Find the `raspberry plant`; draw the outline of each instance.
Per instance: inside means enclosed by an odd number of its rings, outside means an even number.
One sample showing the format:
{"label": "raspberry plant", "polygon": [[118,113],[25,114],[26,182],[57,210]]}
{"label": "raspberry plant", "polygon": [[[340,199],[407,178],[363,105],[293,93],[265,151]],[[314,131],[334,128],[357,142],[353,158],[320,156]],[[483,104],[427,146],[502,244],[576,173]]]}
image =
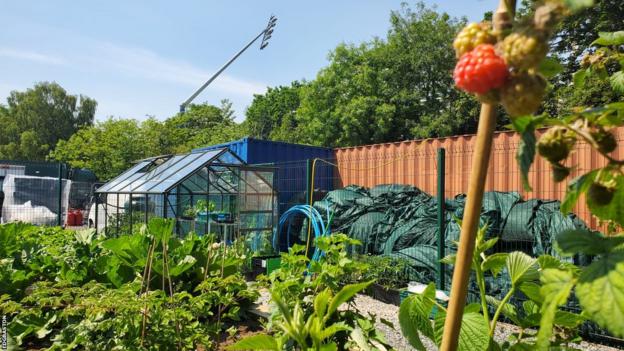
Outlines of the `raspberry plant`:
{"label": "raspberry plant", "polygon": [[[510,30],[491,33],[497,41],[476,44],[478,33],[486,30],[487,24],[470,25],[460,32],[454,44],[459,59],[453,75],[457,87],[472,94],[481,101],[492,104],[501,103],[511,117],[512,126],[522,137],[517,156],[526,190],[530,190],[528,173],[537,152],[551,164],[554,182],[567,180],[573,167],[568,160],[576,143],[585,142],[607,160],[606,166],[592,170],[570,181],[561,208],[562,212],[569,213],[583,194],[591,213],[609,225],[606,234],[581,230],[564,231],[557,236],[556,241],[560,256],[565,257],[581,254],[591,259],[589,266],[578,267],[551,256],[543,256],[535,260],[513,252],[504,257],[487,256],[484,252],[475,252],[472,266],[478,281],[484,270],[505,271],[512,276],[527,278],[516,287],[537,305],[526,310],[539,320],[539,329],[534,340],[517,340],[499,345],[491,338],[498,317],[503,314],[522,327],[516,309],[507,302],[513,288],[502,301],[494,301],[481,289],[482,306],[469,305],[465,309],[459,339],[459,349],[528,349],[549,350],[552,346],[567,348],[574,335],[561,331],[567,327],[575,329],[583,318],[591,320],[618,337],[624,337],[624,233],[620,232],[624,224],[624,160],[617,159],[613,154],[618,142],[612,132],[614,128],[624,126],[624,101],[601,106],[580,106],[567,116],[532,115],[539,109],[547,87],[546,79],[555,76],[563,68],[556,60],[547,57],[549,41],[559,21],[572,12],[591,5],[592,1],[570,0],[547,0],[539,4],[531,18],[513,23]],[[573,75],[574,85],[580,90],[588,77],[608,80],[617,93],[624,94],[624,31],[600,34],[581,62],[581,69]],[[436,303],[431,290],[407,300],[401,308],[404,313],[400,325],[413,347],[423,349],[420,337],[425,336],[439,343],[439,330],[443,324],[444,313],[431,324],[428,320],[429,314]],[[583,312],[575,320],[575,325],[559,326],[563,312],[559,308],[567,303],[574,293]],[[484,326],[490,333],[489,340],[481,340],[475,337]],[[542,127],[552,127],[537,140],[535,130]],[[483,315],[485,325],[480,324],[471,313]],[[497,311],[491,319],[488,314],[488,304]],[[477,236],[476,251],[484,243]],[[509,262],[511,257],[518,258],[517,262]],[[524,277],[531,270],[531,279]],[[444,311],[444,306],[438,306],[438,310]]]}
{"label": "raspberry plant", "polygon": [[[612,129],[624,126],[624,102],[616,102],[602,106],[580,106],[573,109],[571,114],[554,118],[545,114],[534,116],[528,113],[512,117],[512,127],[523,136],[517,156],[526,190],[531,190],[527,175],[536,153],[548,161],[552,167],[553,181],[560,182],[567,180],[574,166],[569,160],[576,143],[585,142],[607,160],[606,166],[591,170],[569,182],[561,208],[564,213],[570,212],[583,194],[591,213],[607,225],[607,234],[577,230],[560,233],[556,240],[562,256],[585,255],[593,257],[591,264],[583,268],[558,265],[543,268],[540,274],[541,296],[544,300],[538,338],[538,349],[547,349],[551,340],[554,312],[574,294],[578,300],[585,316],[618,337],[624,336],[624,299],[624,279],[624,236],[621,231],[624,226],[624,160],[617,159],[612,153],[618,146]],[[601,33],[581,62],[581,69],[573,75],[575,89],[583,89],[585,80],[590,77],[609,80],[615,92],[624,94],[624,31],[610,33]],[[535,14],[534,26],[546,26],[566,13],[556,10],[551,17],[538,10]],[[535,130],[542,127],[551,127],[537,140]],[[551,2],[551,9],[560,9]],[[528,61],[532,62],[536,57],[531,56]],[[514,61],[507,59],[508,64]]]}

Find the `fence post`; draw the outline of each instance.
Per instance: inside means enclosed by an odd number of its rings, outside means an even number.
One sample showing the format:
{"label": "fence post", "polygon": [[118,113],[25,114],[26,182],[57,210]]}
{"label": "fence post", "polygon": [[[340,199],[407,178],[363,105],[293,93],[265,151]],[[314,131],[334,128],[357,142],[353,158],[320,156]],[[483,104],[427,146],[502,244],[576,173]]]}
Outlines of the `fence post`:
{"label": "fence post", "polygon": [[[99,219],[98,215],[99,209],[99,197],[97,193],[94,193],[94,200],[95,204],[94,209],[95,207],[94,219],[95,223],[94,224],[95,232],[97,235],[98,231],[98,223]],[[87,218],[87,224],[89,224],[89,220]]]}
{"label": "fence post", "polygon": [[314,189],[311,189],[312,183],[312,177],[311,179],[312,172],[312,168],[313,160],[311,159],[307,159],[306,162],[306,199],[305,203],[307,204],[310,200],[313,195],[313,193]]}
{"label": "fence post", "polygon": [[437,153],[437,199],[438,209],[437,213],[438,229],[438,289],[445,290],[445,265],[440,261],[445,255],[445,199],[445,148],[438,148]]}
{"label": "fence post", "polygon": [[58,226],[62,226],[62,197],[63,189],[62,185],[63,167],[63,163],[58,162],[58,207],[57,220],[57,224]]}

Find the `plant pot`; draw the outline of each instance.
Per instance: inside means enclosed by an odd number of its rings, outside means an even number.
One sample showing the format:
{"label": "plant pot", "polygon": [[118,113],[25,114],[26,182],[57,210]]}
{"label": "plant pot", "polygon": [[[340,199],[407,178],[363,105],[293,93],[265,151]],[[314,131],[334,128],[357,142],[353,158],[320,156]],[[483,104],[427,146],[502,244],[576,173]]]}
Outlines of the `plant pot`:
{"label": "plant pot", "polygon": [[396,289],[388,288],[378,284],[373,284],[370,286],[371,296],[375,299],[386,303],[395,305],[399,306],[401,302],[400,290]]}

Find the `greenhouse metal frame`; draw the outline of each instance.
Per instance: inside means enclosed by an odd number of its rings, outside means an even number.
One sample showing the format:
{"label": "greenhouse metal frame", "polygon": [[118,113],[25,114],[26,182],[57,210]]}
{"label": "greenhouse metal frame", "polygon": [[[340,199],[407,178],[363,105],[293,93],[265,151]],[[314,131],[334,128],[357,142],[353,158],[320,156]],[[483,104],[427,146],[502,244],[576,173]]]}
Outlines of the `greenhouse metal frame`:
{"label": "greenhouse metal frame", "polygon": [[108,236],[134,232],[153,217],[174,218],[176,222],[176,234],[180,236],[192,231],[200,235],[213,233],[227,241],[251,234],[258,236],[272,234],[276,216],[275,168],[269,167],[249,166],[227,148],[177,155],[163,155],[140,160],[132,167],[96,190],[95,223],[96,230],[104,229]]}

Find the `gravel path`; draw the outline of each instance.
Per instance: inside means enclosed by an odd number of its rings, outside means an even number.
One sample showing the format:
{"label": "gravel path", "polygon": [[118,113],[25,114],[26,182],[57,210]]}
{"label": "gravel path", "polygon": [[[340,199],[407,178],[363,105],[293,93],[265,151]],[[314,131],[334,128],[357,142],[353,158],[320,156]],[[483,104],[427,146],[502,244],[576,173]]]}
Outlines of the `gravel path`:
{"label": "gravel path", "polygon": [[[387,340],[396,350],[407,351],[415,350],[407,343],[405,338],[401,335],[398,317],[398,306],[387,304],[364,295],[358,295],[355,299],[356,307],[364,314],[369,312],[376,315],[378,319],[383,318],[394,324],[395,330],[382,323],[378,323],[378,329],[384,332]],[[504,323],[498,323],[495,333],[495,340],[501,342],[505,340],[513,333],[519,330],[516,326]],[[619,349],[597,344],[589,343],[584,341],[579,344],[571,345],[582,350],[601,351],[615,351]],[[428,350],[435,351],[439,349],[430,341],[425,339],[423,342]]]}

